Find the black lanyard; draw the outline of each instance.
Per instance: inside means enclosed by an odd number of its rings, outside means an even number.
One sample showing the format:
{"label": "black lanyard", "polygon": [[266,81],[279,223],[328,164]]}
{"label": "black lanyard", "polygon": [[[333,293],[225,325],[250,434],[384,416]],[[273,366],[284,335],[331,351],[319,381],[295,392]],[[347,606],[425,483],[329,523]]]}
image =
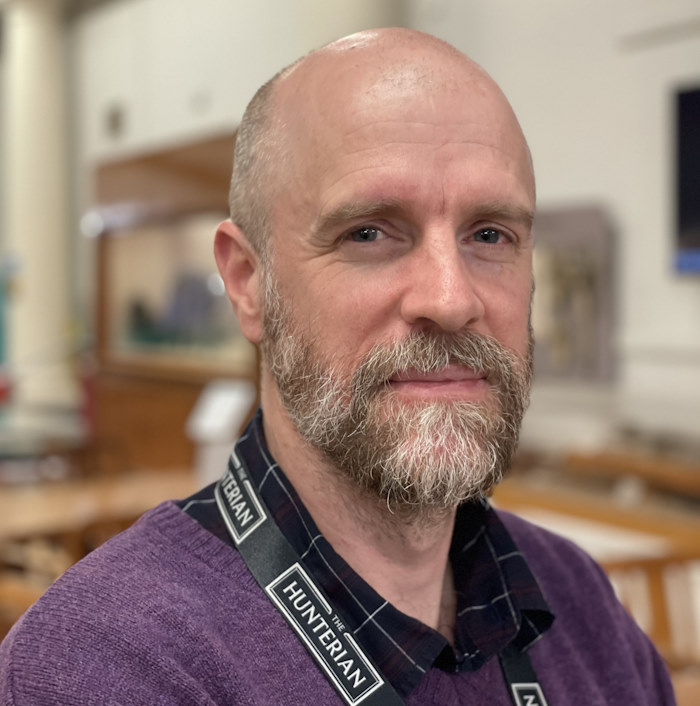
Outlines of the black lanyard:
{"label": "black lanyard", "polygon": [[[215,487],[215,496],[218,508],[234,543],[254,578],[294,631],[345,703],[351,706],[362,703],[368,706],[397,706],[404,703],[348,630],[346,620],[335,610],[314,578],[307,573],[297,554],[269,514],[243,463],[234,450],[230,458],[227,471]],[[516,706],[547,706],[527,654],[508,647],[499,657],[505,678]]]}

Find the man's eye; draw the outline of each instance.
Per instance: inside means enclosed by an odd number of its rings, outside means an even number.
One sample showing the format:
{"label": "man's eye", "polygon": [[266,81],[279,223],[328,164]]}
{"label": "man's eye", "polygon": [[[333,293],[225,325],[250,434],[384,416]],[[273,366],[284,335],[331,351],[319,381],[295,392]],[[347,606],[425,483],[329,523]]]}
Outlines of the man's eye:
{"label": "man's eye", "polygon": [[501,232],[495,229],[491,228],[483,228],[479,230],[474,234],[474,239],[478,242],[490,244],[497,244],[501,236]]}
{"label": "man's eye", "polygon": [[364,243],[369,242],[373,242],[380,237],[381,231],[377,228],[369,226],[364,226],[351,232],[349,237],[352,241]]}

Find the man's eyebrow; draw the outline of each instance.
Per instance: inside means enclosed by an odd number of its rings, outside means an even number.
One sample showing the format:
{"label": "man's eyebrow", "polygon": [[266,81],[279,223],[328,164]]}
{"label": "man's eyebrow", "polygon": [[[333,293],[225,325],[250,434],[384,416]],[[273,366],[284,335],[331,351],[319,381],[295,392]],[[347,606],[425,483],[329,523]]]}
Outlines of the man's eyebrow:
{"label": "man's eyebrow", "polygon": [[375,217],[381,214],[385,214],[398,211],[402,208],[401,202],[397,199],[380,199],[382,200],[353,202],[341,205],[327,213],[320,216],[317,225],[317,231],[321,232],[331,230],[335,228],[351,221],[356,220]]}
{"label": "man's eyebrow", "polygon": [[534,211],[528,208],[505,202],[495,201],[482,204],[474,210],[474,214],[481,220],[504,220],[518,223],[530,229],[532,228],[535,217]]}
{"label": "man's eyebrow", "polygon": [[[401,200],[388,198],[379,200],[352,202],[340,205],[327,213],[320,216],[317,223],[316,232],[321,233],[330,231],[349,222],[376,217],[405,209],[405,205]],[[504,220],[521,224],[531,230],[535,215],[531,209],[503,201],[489,201],[470,208],[470,217],[482,220]]]}

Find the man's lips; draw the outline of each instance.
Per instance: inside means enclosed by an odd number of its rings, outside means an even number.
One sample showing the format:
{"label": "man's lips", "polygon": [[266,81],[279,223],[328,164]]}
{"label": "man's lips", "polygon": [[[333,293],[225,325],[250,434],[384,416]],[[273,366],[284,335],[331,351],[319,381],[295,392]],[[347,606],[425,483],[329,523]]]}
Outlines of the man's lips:
{"label": "man's lips", "polygon": [[441,398],[475,400],[480,399],[487,393],[489,386],[486,372],[475,371],[465,367],[451,365],[437,371],[426,373],[415,370],[402,371],[391,376],[389,380],[389,385],[395,392],[417,398]]}
{"label": "man's lips", "polygon": [[410,370],[398,372],[391,376],[389,380],[390,384],[399,383],[450,383],[483,381],[487,381],[487,374],[480,371],[475,371],[463,366],[451,365],[439,370],[428,373],[415,370]]}

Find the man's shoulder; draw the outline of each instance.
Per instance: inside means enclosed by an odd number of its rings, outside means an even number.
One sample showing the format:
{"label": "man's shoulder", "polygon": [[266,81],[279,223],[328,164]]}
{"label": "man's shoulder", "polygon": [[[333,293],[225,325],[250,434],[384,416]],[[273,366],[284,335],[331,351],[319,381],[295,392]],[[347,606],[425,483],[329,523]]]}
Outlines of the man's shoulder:
{"label": "man's shoulder", "polygon": [[167,604],[173,613],[189,609],[199,602],[211,603],[216,595],[200,590],[204,583],[212,588],[225,585],[228,592],[249,591],[255,584],[239,555],[233,548],[209,533],[171,502],[165,502],[144,515],[128,529],[109,540],[65,572],[26,614],[24,622],[35,620],[38,615],[53,614],[60,618],[64,611],[74,611],[73,620],[94,622],[112,620],[121,608],[128,607],[128,615],[121,615],[120,620],[136,620],[138,615],[145,615]]}
{"label": "man's shoulder", "polygon": [[[581,548],[569,540],[511,513],[498,511],[499,516],[522,552],[541,586],[543,593],[555,616],[554,624],[548,634],[533,647],[532,656],[538,670],[542,670],[548,679],[564,681],[562,675],[571,670],[572,658],[580,672],[597,675],[597,688],[610,693],[626,689],[638,690],[636,703],[644,703],[649,694],[658,696],[656,703],[672,703],[668,678],[660,658],[648,639],[616,597],[614,589],[601,567]],[[617,675],[624,675],[624,683],[616,683],[611,677],[610,664],[617,665]]]}
{"label": "man's shoulder", "polygon": [[[126,680],[119,698],[127,698],[130,686],[143,690],[148,681],[168,676],[173,685],[186,678],[194,644],[215,661],[222,636],[225,615],[229,626],[246,626],[257,605],[264,605],[264,599],[237,552],[205,530],[172,503],[164,503],[142,517],[131,528],[110,540],[67,571],[17,623],[0,648],[0,701],[17,690],[33,703],[55,703],[41,699],[52,690],[66,699],[79,699],[90,690],[105,696],[99,689],[111,690],[122,679]],[[152,691],[175,688],[158,683]],[[226,615],[230,602],[237,606],[232,615]],[[34,684],[39,673],[47,683]],[[169,670],[155,664],[169,662]],[[32,697],[33,689],[42,692]]]}
{"label": "man's shoulder", "polygon": [[[571,540],[511,513],[498,510],[498,515],[510,533],[537,580],[545,598],[555,616],[555,630],[578,620],[588,626],[602,620],[609,626],[627,630],[632,627],[632,622],[626,610],[621,606],[609,579],[597,561]],[[637,636],[636,625],[631,633]]]}
{"label": "man's shoulder", "polygon": [[177,507],[173,502],[168,501],[161,504],[138,519],[130,528],[110,539],[72,567],[55,582],[40,601],[61,601],[77,592],[84,596],[86,588],[102,602],[110,598],[116,601],[138,600],[134,608],[141,604],[162,601],[174,584],[183,592],[198,587],[198,582],[206,575],[209,580],[218,575],[230,578],[246,574],[244,565],[236,551],[205,530]]}

